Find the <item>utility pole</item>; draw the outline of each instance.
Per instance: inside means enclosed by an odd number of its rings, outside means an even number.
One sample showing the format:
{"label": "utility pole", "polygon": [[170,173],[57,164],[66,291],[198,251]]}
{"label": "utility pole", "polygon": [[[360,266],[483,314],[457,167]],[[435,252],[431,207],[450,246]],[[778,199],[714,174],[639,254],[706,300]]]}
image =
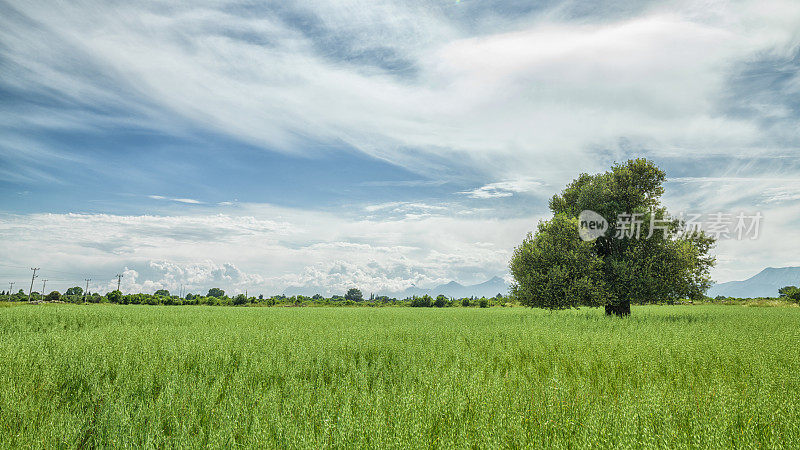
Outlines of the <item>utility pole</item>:
{"label": "utility pole", "polygon": [[91,279],[87,278],[86,280],[85,278],[86,284],[86,288],[84,291],[83,299],[84,303],[86,302],[86,298],[88,294],[88,289],[89,281],[91,281]]}
{"label": "utility pole", "polygon": [[10,286],[9,293],[9,297],[10,297],[13,291],[13,285],[16,283],[14,282],[9,282]]}
{"label": "utility pole", "polygon": [[120,291],[121,279],[124,276],[121,274],[117,274],[116,276],[118,279],[118,286],[117,291]]}
{"label": "utility pole", "polygon": [[41,294],[42,300],[44,300],[45,290],[46,282],[48,281],[47,279],[43,279],[43,286]]}
{"label": "utility pole", "polygon": [[36,271],[40,270],[40,268],[31,268],[31,269],[33,272],[31,283],[29,291],[29,303],[32,299],[32,290],[34,282],[34,280],[37,276],[36,275]]}

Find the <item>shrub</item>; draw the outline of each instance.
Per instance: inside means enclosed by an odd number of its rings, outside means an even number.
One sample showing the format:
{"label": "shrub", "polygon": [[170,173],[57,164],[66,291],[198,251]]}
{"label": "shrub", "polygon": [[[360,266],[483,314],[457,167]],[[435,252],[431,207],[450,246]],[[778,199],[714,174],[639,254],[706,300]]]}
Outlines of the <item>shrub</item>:
{"label": "shrub", "polygon": [[489,306],[489,302],[488,299],[484,298],[481,298],[479,301],[479,307],[482,308],[486,308]]}
{"label": "shrub", "polygon": [[45,300],[50,301],[55,301],[60,300],[61,296],[61,294],[57,291],[52,291],[52,292],[48,294],[45,298]]}
{"label": "shrub", "polygon": [[464,307],[469,307],[470,305],[470,299],[468,298],[463,298],[461,301],[461,305]]}
{"label": "shrub", "polygon": [[448,302],[447,298],[443,295],[439,295],[434,302],[434,306],[440,308],[446,306]]}

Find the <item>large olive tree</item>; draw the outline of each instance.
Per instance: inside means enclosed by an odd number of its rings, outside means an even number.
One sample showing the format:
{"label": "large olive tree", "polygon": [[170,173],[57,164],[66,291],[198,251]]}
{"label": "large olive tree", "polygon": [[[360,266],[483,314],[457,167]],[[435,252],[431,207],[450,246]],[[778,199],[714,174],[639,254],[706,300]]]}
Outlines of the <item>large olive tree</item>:
{"label": "large olive tree", "polygon": [[[700,231],[681,233],[682,221],[671,217],[660,202],[666,174],[654,164],[644,159],[637,159],[614,165],[610,171],[594,175],[582,174],[551,200],[549,206],[554,215],[552,219],[539,223],[536,235],[529,234],[516,250],[509,264],[514,280],[510,291],[523,305],[553,309],[559,309],[583,306],[605,306],[606,314],[629,315],[631,303],[638,304],[701,297],[710,284],[709,271],[715,260],[708,254],[715,240]],[[608,223],[605,234],[592,240],[581,240],[579,217],[583,211],[594,211]]]}

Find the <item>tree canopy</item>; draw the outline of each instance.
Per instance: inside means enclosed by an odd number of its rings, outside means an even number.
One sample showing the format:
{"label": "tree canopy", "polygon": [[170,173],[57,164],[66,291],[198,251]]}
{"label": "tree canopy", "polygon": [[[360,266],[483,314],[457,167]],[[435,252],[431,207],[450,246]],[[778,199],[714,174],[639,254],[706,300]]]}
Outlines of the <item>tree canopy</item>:
{"label": "tree canopy", "polygon": [[348,290],[348,291],[345,295],[346,300],[358,302],[363,300],[363,296],[362,291],[356,288],[352,288]]}
{"label": "tree canopy", "polygon": [[[708,254],[715,241],[701,231],[681,233],[682,221],[672,217],[660,202],[666,174],[653,163],[642,158],[613,165],[610,171],[594,175],[582,174],[551,200],[549,205],[553,215],[552,219],[540,222],[535,235],[529,234],[514,252],[509,266],[514,279],[511,290],[521,303],[529,306],[558,309],[586,306],[606,306],[606,312],[621,315],[630,314],[630,305],[701,297],[710,284],[709,271],[715,260]],[[604,234],[592,240],[581,240],[579,218],[584,211],[592,211],[607,222]]]}
{"label": "tree canopy", "polygon": [[220,298],[224,296],[225,295],[225,291],[219,288],[210,288],[207,294],[208,297],[213,297]]}
{"label": "tree canopy", "polygon": [[779,289],[779,295],[781,298],[785,298],[796,302],[800,302],[800,288],[793,286],[786,286]]}
{"label": "tree canopy", "polygon": [[68,288],[65,293],[65,295],[70,296],[79,296],[83,295],[83,288],[79,287],[80,286],[76,286],[74,287]]}

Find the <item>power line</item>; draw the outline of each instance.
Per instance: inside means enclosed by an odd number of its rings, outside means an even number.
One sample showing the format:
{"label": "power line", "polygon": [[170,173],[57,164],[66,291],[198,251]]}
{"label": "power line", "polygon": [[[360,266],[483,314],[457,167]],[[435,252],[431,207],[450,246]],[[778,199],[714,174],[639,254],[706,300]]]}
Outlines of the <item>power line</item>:
{"label": "power line", "polygon": [[33,272],[29,293],[29,303],[31,300],[32,291],[34,280],[37,277],[35,272],[39,270],[39,268],[31,268],[31,269]]}

